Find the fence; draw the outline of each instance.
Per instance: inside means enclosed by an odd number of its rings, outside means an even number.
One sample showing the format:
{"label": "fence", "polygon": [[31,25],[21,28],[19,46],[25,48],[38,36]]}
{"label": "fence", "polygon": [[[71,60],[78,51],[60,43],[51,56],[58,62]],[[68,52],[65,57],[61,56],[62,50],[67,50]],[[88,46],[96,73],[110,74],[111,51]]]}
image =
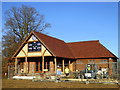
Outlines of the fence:
{"label": "fence", "polygon": [[[117,81],[120,77],[119,76],[120,72],[118,71],[119,67],[118,69],[118,63],[116,62],[111,62],[107,63],[109,62],[106,62],[102,63],[88,63],[90,66],[91,64],[91,70],[95,71],[93,72],[103,71],[103,73],[106,72],[108,76],[108,78],[115,79],[117,79]],[[76,67],[76,70],[82,71],[87,69],[87,65],[86,67],[87,64],[82,63],[75,63]],[[106,71],[105,72],[105,70],[106,70]]]}
{"label": "fence", "polygon": [[[91,69],[93,72],[97,72],[101,70],[104,71],[106,68],[107,72],[106,72],[108,76],[106,77],[108,78],[117,80],[120,79],[119,75],[120,77],[120,71],[118,67],[120,63],[115,62],[111,62],[107,63],[109,62],[99,63],[93,63],[93,62],[88,64],[93,65],[92,67],[91,65]],[[71,68],[75,71],[84,71],[88,69],[86,68],[87,66],[88,65],[81,62],[78,62],[73,64],[74,68]],[[8,68],[8,78],[11,78],[14,74],[14,66],[13,65],[9,65]],[[60,66],[63,72],[63,65],[62,64],[58,64],[59,68]],[[68,66],[71,71],[70,65],[69,67],[69,63],[65,63],[65,66],[64,67]],[[51,65],[48,64],[44,66],[48,68],[48,70],[52,69],[48,67]],[[33,70],[35,68],[32,68],[32,72]]]}
{"label": "fence", "polygon": [[120,80],[120,61],[118,61],[118,80]]}
{"label": "fence", "polygon": [[12,78],[14,75],[14,65],[8,65],[8,79]]}

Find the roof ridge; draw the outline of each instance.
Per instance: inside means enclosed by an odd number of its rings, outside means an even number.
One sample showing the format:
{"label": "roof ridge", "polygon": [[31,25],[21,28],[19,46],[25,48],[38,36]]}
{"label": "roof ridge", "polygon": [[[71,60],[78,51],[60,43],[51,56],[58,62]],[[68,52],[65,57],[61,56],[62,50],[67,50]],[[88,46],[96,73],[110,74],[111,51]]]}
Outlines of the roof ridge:
{"label": "roof ridge", "polygon": [[33,32],[41,34],[54,39],[61,40],[59,41],[64,41],[64,42],[66,41],[53,37],[49,35],[44,34],[40,32],[33,31]]}
{"label": "roof ridge", "polygon": [[[33,34],[34,34],[39,37],[38,38],[40,38],[42,42],[45,44],[45,46],[47,46],[51,52],[53,52],[53,53],[57,57],[61,56],[61,57],[63,57],[65,58],[68,57],[68,58],[75,58],[75,57],[70,49],[68,46],[65,41],[46,35],[45,34],[34,31],[33,31]],[[64,49],[64,51],[66,52],[66,55],[63,54],[63,50],[62,49]],[[54,43],[57,44],[58,46],[54,46]],[[43,39],[43,36],[45,39]],[[49,43],[49,40],[50,40],[50,43]],[[58,48],[57,50],[56,47]],[[53,48],[55,48],[54,50]],[[66,49],[67,51],[65,51]],[[63,45],[63,46],[60,46]],[[55,51],[58,50],[58,51]],[[46,41],[44,42],[44,41]],[[53,42],[51,43],[51,42]],[[53,45],[52,44],[53,43]],[[51,46],[49,47],[49,46]],[[56,53],[56,52],[58,52]],[[58,44],[59,44],[59,45]],[[61,49],[62,48],[62,49]],[[55,49],[56,49],[56,50]],[[60,50],[61,49],[61,50]],[[61,54],[62,53],[62,54]]]}
{"label": "roof ridge", "polygon": [[99,42],[99,40],[92,40],[88,41],[84,41],[72,42],[67,42],[67,44],[72,43],[82,43],[93,42]]}

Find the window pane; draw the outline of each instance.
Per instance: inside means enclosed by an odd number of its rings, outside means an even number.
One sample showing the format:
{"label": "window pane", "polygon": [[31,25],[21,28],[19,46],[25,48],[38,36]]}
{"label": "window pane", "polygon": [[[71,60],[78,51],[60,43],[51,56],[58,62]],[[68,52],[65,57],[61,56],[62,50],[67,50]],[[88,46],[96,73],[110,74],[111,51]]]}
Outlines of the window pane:
{"label": "window pane", "polygon": [[40,51],[41,49],[41,43],[39,42],[32,42],[28,43],[28,52],[36,51]]}

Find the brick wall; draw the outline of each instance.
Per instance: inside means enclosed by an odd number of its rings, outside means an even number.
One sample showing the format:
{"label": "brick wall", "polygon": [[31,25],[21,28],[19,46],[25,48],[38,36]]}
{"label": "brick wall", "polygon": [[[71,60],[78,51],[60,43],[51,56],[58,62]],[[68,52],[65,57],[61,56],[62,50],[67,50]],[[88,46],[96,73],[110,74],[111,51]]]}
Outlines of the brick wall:
{"label": "brick wall", "polygon": [[115,60],[113,59],[77,59],[76,62],[76,70],[81,70],[79,71],[85,70],[86,64],[91,64],[89,63],[97,64],[98,69],[100,69],[100,67],[103,68],[109,68],[109,74],[113,73],[112,72],[112,66],[111,62],[115,62]]}

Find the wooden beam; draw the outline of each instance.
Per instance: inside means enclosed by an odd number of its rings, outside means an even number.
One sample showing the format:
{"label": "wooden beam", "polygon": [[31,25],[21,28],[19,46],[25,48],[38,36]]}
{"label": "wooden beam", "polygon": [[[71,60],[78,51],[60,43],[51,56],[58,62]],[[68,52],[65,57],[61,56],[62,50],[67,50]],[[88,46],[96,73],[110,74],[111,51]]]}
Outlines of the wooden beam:
{"label": "wooden beam", "polygon": [[32,42],[37,42],[39,40],[36,40],[32,41],[27,41],[26,44]]}
{"label": "wooden beam", "polygon": [[25,57],[25,62],[27,62],[27,57]]}
{"label": "wooden beam", "polygon": [[25,73],[28,73],[28,66],[27,57],[25,57]]}
{"label": "wooden beam", "polygon": [[56,57],[54,57],[55,67],[55,73],[57,73],[57,62]]}
{"label": "wooden beam", "polygon": [[63,72],[64,74],[64,58],[62,61]]}
{"label": "wooden beam", "polygon": [[70,63],[71,63],[69,59],[69,70],[70,68]]}
{"label": "wooden beam", "polygon": [[42,72],[45,72],[43,71],[44,69],[44,55],[42,55]]}
{"label": "wooden beam", "polygon": [[38,71],[40,71],[40,62],[38,62]]}
{"label": "wooden beam", "polygon": [[44,71],[44,55],[46,51],[46,49],[45,49],[42,54],[42,72],[44,73],[43,69]]}
{"label": "wooden beam", "polygon": [[17,72],[17,58],[15,58],[15,75]]}
{"label": "wooden beam", "polygon": [[47,60],[46,62],[46,70],[47,68]]}

